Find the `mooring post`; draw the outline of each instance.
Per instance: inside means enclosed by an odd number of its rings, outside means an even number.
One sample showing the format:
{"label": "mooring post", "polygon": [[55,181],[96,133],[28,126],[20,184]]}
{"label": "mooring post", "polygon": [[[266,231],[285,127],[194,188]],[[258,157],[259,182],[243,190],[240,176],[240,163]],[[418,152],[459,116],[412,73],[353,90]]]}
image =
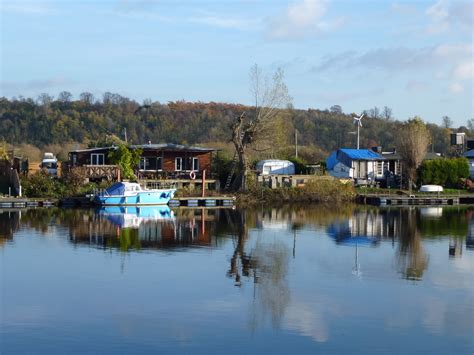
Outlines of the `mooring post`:
{"label": "mooring post", "polygon": [[205,197],[205,190],[206,174],[206,170],[204,169],[202,173],[202,197]]}

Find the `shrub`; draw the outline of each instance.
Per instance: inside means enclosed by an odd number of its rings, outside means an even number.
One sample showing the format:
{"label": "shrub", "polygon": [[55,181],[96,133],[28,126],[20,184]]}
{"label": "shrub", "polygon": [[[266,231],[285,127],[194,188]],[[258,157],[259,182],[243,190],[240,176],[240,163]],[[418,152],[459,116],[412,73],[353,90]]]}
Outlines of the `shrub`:
{"label": "shrub", "polygon": [[428,160],[423,162],[419,169],[419,183],[424,184],[435,184],[453,188],[458,187],[461,179],[465,179],[469,177],[469,165],[467,159],[463,158],[440,158],[442,159]]}

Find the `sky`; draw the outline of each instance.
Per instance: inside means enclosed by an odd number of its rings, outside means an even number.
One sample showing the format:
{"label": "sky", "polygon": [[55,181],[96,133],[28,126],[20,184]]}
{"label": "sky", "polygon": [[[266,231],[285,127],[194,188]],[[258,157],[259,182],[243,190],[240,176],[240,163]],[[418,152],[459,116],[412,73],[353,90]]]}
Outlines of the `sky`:
{"label": "sky", "polygon": [[99,98],[108,91],[132,98],[140,102],[147,98],[164,103],[177,100],[252,104],[249,73],[251,67],[257,63],[268,76],[281,67],[295,108],[325,109],[339,104],[346,113],[356,113],[375,107],[391,107],[395,118],[402,120],[418,115],[426,121],[441,124],[443,115],[450,116],[455,126],[466,125],[467,120],[473,118],[474,44],[473,19],[474,5],[472,1],[297,0],[292,1],[234,0],[162,1],[158,0],[46,1],[0,0],[0,96],[13,97],[23,96],[36,98],[41,92],[55,96],[63,90],[70,91],[76,99],[81,92],[89,91]]}

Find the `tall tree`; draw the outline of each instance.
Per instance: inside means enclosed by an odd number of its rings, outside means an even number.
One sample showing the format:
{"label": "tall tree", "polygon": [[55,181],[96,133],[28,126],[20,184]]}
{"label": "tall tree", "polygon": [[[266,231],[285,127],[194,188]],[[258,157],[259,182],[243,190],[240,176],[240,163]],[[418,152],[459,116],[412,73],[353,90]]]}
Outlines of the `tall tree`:
{"label": "tall tree", "polygon": [[452,119],[448,116],[443,116],[442,119],[442,127],[443,127],[447,129],[451,128],[453,124],[453,123]]}
{"label": "tall tree", "polygon": [[72,96],[74,96],[69,92],[67,91],[63,91],[59,93],[58,98],[57,100],[64,103],[70,102],[72,100]]}
{"label": "tall tree", "polygon": [[339,105],[334,105],[330,107],[330,112],[333,113],[338,114],[342,114],[342,107]]}
{"label": "tall tree", "polygon": [[472,135],[473,131],[474,133],[474,118],[472,118],[467,121],[467,127]]}
{"label": "tall tree", "polygon": [[273,124],[275,118],[279,112],[279,108],[285,107],[290,103],[291,99],[288,93],[288,89],[284,81],[284,75],[283,70],[279,68],[271,78],[264,76],[260,68],[255,64],[250,71],[251,92],[254,100],[254,107],[250,110],[241,114],[237,119],[232,126],[232,141],[235,147],[239,161],[239,189],[243,191],[247,190],[247,178],[249,170],[248,149],[259,141],[264,135],[268,136]]}
{"label": "tall tree", "polygon": [[386,106],[385,105],[382,111],[382,115],[383,119],[387,120],[391,120],[393,118],[392,113],[392,109],[390,107]]}
{"label": "tall tree", "polygon": [[406,175],[408,179],[408,186],[411,191],[413,181],[416,181],[416,171],[426,155],[431,139],[430,131],[420,117],[416,116],[415,117],[402,124],[401,128],[399,131],[397,145],[397,149],[403,161]]}
{"label": "tall tree", "polygon": [[80,100],[87,104],[87,105],[91,105],[94,103],[95,99],[93,94],[89,92],[82,92],[80,95]]}

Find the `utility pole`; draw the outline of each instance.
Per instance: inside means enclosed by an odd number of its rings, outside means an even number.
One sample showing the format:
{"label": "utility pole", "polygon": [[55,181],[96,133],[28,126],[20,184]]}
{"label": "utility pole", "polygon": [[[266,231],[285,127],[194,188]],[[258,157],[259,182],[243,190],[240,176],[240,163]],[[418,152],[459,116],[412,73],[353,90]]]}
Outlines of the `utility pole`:
{"label": "utility pole", "polygon": [[298,132],[296,128],[295,131],[295,157],[298,158]]}

